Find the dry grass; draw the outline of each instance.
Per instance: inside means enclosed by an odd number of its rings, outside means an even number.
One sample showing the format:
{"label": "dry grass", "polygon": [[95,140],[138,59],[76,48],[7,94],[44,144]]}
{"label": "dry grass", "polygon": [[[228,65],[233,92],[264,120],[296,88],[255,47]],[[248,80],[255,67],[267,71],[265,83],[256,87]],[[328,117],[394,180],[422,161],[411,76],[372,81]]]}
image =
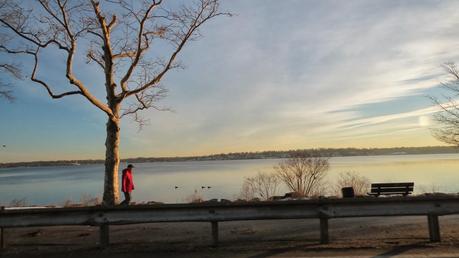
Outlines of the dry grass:
{"label": "dry grass", "polygon": [[204,200],[201,194],[196,190],[194,190],[194,193],[185,198],[186,202],[191,203],[199,203],[204,202]]}
{"label": "dry grass", "polygon": [[26,198],[21,198],[23,199],[13,199],[12,202],[11,200],[7,206],[8,207],[22,207],[27,206],[27,203]]}

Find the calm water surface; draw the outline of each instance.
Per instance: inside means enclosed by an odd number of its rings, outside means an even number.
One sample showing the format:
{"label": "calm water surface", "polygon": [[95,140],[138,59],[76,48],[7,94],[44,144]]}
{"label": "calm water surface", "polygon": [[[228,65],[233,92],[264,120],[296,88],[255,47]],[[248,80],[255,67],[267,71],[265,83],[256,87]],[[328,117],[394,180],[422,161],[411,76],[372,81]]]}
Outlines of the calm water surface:
{"label": "calm water surface", "polygon": [[[133,196],[134,201],[138,202],[151,200],[170,203],[179,202],[186,202],[188,197],[196,191],[206,199],[219,198],[233,199],[237,198],[244,178],[252,176],[260,171],[269,172],[281,160],[277,159],[259,160],[203,161],[141,163],[137,164],[134,173],[134,179],[136,186]],[[364,156],[352,157],[337,157],[330,160],[330,168],[327,178],[330,189],[335,182],[340,172],[352,171],[365,176],[369,178],[371,182],[392,182],[411,181],[415,182],[415,193],[421,193],[426,191],[459,192],[459,154],[439,154],[435,155]],[[0,169],[0,204],[6,204],[15,199],[25,199],[27,204],[62,204],[67,200],[79,201],[84,195],[101,196],[103,187],[103,165],[82,165],[80,166]],[[207,186],[203,190],[200,186]],[[122,168],[127,164],[121,164]],[[284,192],[286,188],[279,191]]]}

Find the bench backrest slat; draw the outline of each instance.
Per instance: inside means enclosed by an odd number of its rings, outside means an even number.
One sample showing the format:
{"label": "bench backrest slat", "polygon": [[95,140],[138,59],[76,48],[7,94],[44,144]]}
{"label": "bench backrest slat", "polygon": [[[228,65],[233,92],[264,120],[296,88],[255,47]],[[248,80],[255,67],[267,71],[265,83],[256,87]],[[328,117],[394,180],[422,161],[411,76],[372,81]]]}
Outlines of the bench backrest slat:
{"label": "bench backrest slat", "polygon": [[414,187],[414,182],[407,182],[405,183],[373,183],[371,186],[372,188],[377,187],[405,187],[409,186]]}
{"label": "bench backrest slat", "polygon": [[414,189],[414,183],[412,182],[403,182],[401,183],[375,183],[371,185],[371,194],[377,194],[375,195],[384,194],[410,194]]}

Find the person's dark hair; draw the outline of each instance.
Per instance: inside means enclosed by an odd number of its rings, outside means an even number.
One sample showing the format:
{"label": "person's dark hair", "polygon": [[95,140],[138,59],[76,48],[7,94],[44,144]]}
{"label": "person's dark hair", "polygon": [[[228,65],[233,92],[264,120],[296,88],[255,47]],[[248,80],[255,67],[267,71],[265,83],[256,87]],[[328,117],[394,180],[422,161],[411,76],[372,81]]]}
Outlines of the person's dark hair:
{"label": "person's dark hair", "polygon": [[134,168],[134,165],[130,164],[126,167],[130,168]]}

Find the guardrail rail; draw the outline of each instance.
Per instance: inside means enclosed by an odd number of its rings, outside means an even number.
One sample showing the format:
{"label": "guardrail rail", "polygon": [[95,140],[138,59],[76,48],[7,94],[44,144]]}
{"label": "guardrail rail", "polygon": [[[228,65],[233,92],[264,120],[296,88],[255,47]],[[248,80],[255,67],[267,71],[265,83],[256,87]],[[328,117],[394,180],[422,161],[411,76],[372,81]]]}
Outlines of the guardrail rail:
{"label": "guardrail rail", "polygon": [[212,243],[215,247],[218,243],[218,223],[227,221],[254,220],[301,219],[318,219],[320,227],[320,243],[325,244],[329,242],[328,223],[330,219],[339,218],[383,216],[427,216],[430,241],[437,242],[441,241],[439,221],[439,216],[455,214],[459,214],[459,196],[416,196],[412,197],[403,197],[331,199],[325,198],[321,199],[261,202],[233,203],[170,204],[138,205],[123,207],[103,207],[99,206],[89,207],[55,208],[48,208],[17,210],[2,209],[0,212],[1,246],[5,248],[5,229],[17,227],[79,225],[100,226],[100,244],[103,248],[109,245],[109,226],[144,223],[173,222],[211,222]]}

